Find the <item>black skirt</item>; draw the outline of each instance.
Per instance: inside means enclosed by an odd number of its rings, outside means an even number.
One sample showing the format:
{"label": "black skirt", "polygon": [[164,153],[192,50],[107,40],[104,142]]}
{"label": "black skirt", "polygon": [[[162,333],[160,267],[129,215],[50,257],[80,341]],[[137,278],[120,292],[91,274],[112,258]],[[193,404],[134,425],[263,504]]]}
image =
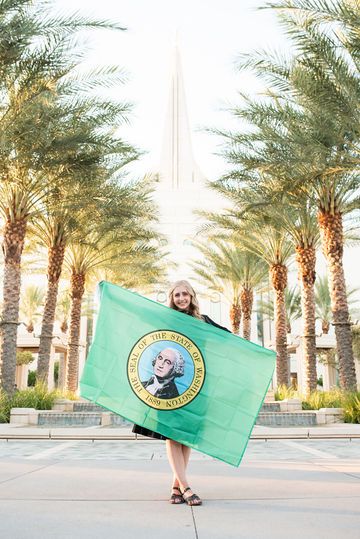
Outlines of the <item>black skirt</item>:
{"label": "black skirt", "polygon": [[132,431],[134,433],[144,436],[150,437],[156,439],[163,440],[167,440],[168,438],[158,433],[144,427],[134,424]]}

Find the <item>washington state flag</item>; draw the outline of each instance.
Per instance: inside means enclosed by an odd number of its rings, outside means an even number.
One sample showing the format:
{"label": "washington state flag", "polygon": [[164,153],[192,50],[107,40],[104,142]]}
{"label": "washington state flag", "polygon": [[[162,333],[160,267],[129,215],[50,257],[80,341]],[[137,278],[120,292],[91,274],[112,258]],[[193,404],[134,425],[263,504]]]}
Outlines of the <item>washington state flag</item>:
{"label": "washington state flag", "polygon": [[275,353],[188,315],[174,310],[107,282],[101,282],[100,286],[101,300],[94,339],[85,366],[80,385],[81,396],[102,406],[122,416],[128,420],[237,467],[241,460],[273,374],[275,363]]}

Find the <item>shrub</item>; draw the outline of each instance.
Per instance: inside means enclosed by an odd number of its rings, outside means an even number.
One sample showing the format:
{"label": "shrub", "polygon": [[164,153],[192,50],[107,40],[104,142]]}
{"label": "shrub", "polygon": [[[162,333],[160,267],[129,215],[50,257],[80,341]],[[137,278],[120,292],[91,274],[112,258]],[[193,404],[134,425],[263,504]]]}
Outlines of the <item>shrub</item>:
{"label": "shrub", "polygon": [[79,399],[78,395],[75,392],[67,390],[61,392],[61,398],[67,399],[70,400],[74,400],[74,401]]}
{"label": "shrub", "polygon": [[6,392],[1,389],[0,390],[0,423],[4,423],[9,422],[11,404],[10,403],[10,399]]}
{"label": "shrub", "polygon": [[36,379],[37,371],[35,370],[29,370],[28,375],[27,385],[30,387],[34,387],[36,383]]}
{"label": "shrub", "polygon": [[16,365],[26,365],[34,361],[34,358],[31,352],[27,351],[18,351],[16,355]]}
{"label": "shrub", "polygon": [[360,424],[360,392],[348,392],[344,397],[343,405],[342,406],[344,410],[344,421],[347,423],[356,423]]}
{"label": "shrub", "polygon": [[60,364],[59,366],[59,361],[56,361],[54,364],[54,383],[56,387],[58,387],[59,375],[59,370]]}
{"label": "shrub", "polygon": [[314,391],[307,397],[301,397],[298,392],[293,389],[286,386],[279,386],[275,393],[275,400],[281,400],[291,398],[302,398],[302,410],[318,410],[321,408],[342,408],[344,411],[344,421],[348,423],[360,423],[360,392],[345,391],[338,388],[328,391]]}
{"label": "shrub", "polygon": [[302,406],[304,410],[317,410],[321,408],[338,408],[342,407],[343,397],[343,392],[339,389],[334,389],[330,391],[315,391],[311,393],[308,397],[304,397],[302,401]]}
{"label": "shrub", "polygon": [[55,399],[60,397],[63,395],[57,390],[48,391],[45,385],[38,383],[32,388],[18,391],[9,397],[4,391],[0,391],[0,422],[9,422],[10,418],[10,411],[12,407],[29,408],[34,408],[38,410],[47,410],[51,409],[54,403]]}
{"label": "shrub", "polygon": [[304,398],[302,402],[302,408],[305,410],[317,410],[321,408],[343,408],[344,412],[344,421],[350,423],[360,423],[360,392],[343,391],[339,389],[334,389],[328,392],[316,391],[310,394],[306,399]]}
{"label": "shrub", "polygon": [[292,387],[288,387],[285,385],[279,385],[276,390],[274,396],[276,401],[277,400],[282,400],[286,399],[297,398],[299,397],[298,393],[296,389]]}
{"label": "shrub", "polygon": [[59,395],[57,390],[48,391],[45,385],[41,383],[37,383],[33,388],[29,388],[21,391],[16,392],[11,399],[11,403],[12,407],[19,407],[34,408],[40,410],[47,410],[51,409],[53,405],[55,400]]}

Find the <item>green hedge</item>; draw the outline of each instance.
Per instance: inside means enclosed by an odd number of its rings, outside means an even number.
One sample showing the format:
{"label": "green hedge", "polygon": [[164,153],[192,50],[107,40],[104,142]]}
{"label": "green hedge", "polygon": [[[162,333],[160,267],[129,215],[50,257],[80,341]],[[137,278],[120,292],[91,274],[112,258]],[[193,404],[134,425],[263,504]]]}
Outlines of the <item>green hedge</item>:
{"label": "green hedge", "polygon": [[35,387],[15,392],[10,398],[3,390],[0,390],[0,423],[5,423],[10,421],[10,410],[15,407],[24,408],[34,408],[38,410],[48,410],[52,409],[55,399],[63,397],[68,398],[72,396],[68,393],[65,394],[58,390],[48,391],[45,385],[38,382]]}
{"label": "green hedge", "polygon": [[304,397],[292,388],[288,388],[280,385],[275,392],[275,400],[282,400],[292,398],[299,398],[302,402],[302,410],[317,410],[321,408],[343,408],[344,412],[344,421],[348,423],[360,423],[360,392],[358,391],[351,392],[338,389],[334,389],[329,391],[313,391],[308,397]]}

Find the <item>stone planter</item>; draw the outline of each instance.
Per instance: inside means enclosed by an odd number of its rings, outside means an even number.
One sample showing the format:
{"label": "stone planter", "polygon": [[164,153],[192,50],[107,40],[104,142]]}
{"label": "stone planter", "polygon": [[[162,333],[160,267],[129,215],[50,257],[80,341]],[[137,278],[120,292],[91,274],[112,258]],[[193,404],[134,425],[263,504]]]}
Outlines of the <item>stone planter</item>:
{"label": "stone planter", "polygon": [[72,412],[73,410],[74,401],[66,399],[56,399],[52,408],[52,410],[60,412]]}
{"label": "stone planter", "polygon": [[10,424],[25,425],[38,425],[38,417],[39,411],[32,408],[12,408],[10,414]]}
{"label": "stone planter", "polygon": [[292,399],[285,399],[280,401],[276,401],[280,403],[280,411],[283,412],[301,412],[302,410],[302,403],[300,399],[294,398]]}
{"label": "stone planter", "polygon": [[342,423],[343,421],[344,412],[342,408],[322,408],[316,411],[317,419],[317,424],[320,425],[339,423]]}

